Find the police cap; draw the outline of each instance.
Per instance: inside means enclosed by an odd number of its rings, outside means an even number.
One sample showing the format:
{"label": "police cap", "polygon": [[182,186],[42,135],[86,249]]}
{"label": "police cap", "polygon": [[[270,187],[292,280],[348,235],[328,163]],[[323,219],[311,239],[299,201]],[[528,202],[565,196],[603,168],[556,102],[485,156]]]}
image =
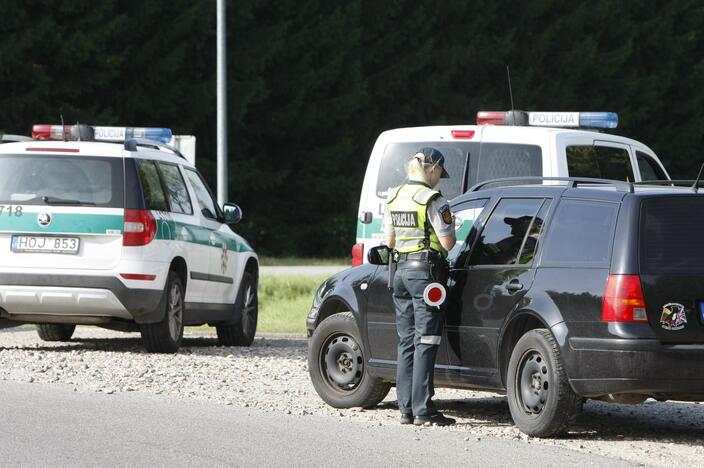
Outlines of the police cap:
{"label": "police cap", "polygon": [[442,168],[442,173],[441,178],[449,178],[449,175],[444,167],[445,158],[441,152],[437,149],[430,147],[423,147],[416,153],[415,157],[420,160],[423,164],[427,164],[438,165]]}

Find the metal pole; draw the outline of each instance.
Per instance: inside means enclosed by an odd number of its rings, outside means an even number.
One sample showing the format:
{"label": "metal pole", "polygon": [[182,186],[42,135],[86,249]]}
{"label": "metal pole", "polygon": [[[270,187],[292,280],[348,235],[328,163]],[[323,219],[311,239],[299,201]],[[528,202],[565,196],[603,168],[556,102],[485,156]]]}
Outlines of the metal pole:
{"label": "metal pole", "polygon": [[226,0],[217,0],[217,196],[218,202],[221,206],[228,201],[228,161],[227,128],[227,98],[226,75]]}

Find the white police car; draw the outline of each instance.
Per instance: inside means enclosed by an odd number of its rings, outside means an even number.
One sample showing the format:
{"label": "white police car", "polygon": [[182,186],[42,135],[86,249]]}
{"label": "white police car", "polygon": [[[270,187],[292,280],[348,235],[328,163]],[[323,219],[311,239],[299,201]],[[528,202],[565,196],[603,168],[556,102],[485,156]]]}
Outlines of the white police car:
{"label": "white police car", "polygon": [[176,352],[181,344],[184,325],[215,325],[221,345],[249,345],[253,341],[257,320],[258,258],[250,245],[230,228],[242,218],[239,206],[227,203],[221,210],[199,172],[178,151],[164,143],[171,139],[171,130],[159,128],[112,128],[120,142],[93,142],[95,134],[110,134],[105,127],[34,125],[32,138],[6,137],[0,147],[0,321],[2,328],[22,323],[35,323],[43,340],[69,340],[78,324],[128,331],[140,330],[145,347],[151,352]]}
{"label": "white police car", "polygon": [[[644,144],[635,140],[597,131],[616,128],[618,115],[610,112],[481,112],[477,113],[476,125],[440,126],[395,129],[383,132],[376,141],[369,160],[361,192],[356,242],[352,250],[353,266],[366,262],[369,248],[382,244],[383,239],[382,220],[388,188],[402,184],[405,178],[405,164],[420,147],[429,146],[437,148],[445,155],[445,167],[450,174],[450,179],[442,179],[438,187],[446,198],[451,199],[463,193],[475,184],[491,179],[528,176],[557,177],[586,177],[634,181],[669,179],[667,172],[654,152]],[[471,227],[476,213],[455,213],[459,240]]]}

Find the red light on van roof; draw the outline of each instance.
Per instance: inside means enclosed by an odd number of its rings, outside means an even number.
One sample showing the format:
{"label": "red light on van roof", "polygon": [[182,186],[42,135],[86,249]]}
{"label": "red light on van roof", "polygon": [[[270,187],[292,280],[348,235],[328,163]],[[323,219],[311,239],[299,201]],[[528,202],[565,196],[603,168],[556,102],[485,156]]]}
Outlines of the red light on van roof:
{"label": "red light on van roof", "polygon": [[452,130],[451,133],[452,137],[456,139],[471,139],[474,137],[475,131],[473,130]]}
{"label": "red light on van roof", "polygon": [[505,125],[505,117],[506,113],[502,111],[479,111],[477,115],[476,121],[477,125]]}
{"label": "red light on van roof", "polygon": [[65,135],[70,137],[71,131],[71,126],[67,125],[61,126],[62,125],[39,124],[35,124],[32,128],[32,138],[39,140],[63,140]]}

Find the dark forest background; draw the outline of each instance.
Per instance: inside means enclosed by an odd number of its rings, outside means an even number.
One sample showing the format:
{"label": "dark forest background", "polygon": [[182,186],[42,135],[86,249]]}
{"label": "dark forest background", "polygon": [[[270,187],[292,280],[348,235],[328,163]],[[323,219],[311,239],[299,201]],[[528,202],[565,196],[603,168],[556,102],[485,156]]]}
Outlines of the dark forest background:
{"label": "dark forest background", "polygon": [[[473,124],[477,110],[507,110],[509,106],[505,66],[510,63],[516,108],[527,110],[593,110],[618,112],[620,120],[616,133],[640,140],[655,150],[673,177],[693,178],[704,159],[704,4],[699,1],[536,0],[523,2],[502,0],[238,0],[228,2],[228,39],[230,199],[242,205],[246,217],[238,229],[261,254],[345,257],[354,241],[359,194],[368,156],[377,134],[393,127],[442,124]],[[197,164],[215,189],[216,89],[215,0],[0,0],[3,13],[0,23],[0,132],[29,134],[32,123],[57,123],[61,113],[68,123],[77,121],[100,125],[169,126],[178,134],[197,135]]]}

